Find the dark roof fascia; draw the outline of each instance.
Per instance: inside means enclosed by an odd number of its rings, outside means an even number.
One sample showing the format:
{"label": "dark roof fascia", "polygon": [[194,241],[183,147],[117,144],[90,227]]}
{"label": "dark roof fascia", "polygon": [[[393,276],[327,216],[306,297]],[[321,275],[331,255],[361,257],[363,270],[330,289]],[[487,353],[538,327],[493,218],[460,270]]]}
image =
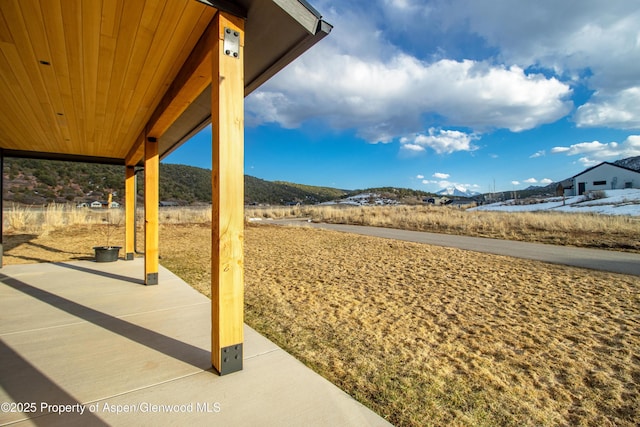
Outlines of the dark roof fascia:
{"label": "dark roof fascia", "polygon": [[8,149],[2,149],[2,156],[4,157],[33,159],[50,160],[54,160],[85,163],[89,163],[113,165],[125,165],[125,159],[105,157],[89,156],[78,155],[59,153],[40,152]]}
{"label": "dark roof fascia", "polygon": [[318,11],[309,3],[305,0],[297,0],[314,15],[316,16],[316,18],[320,19],[323,17],[322,16],[319,11]]}
{"label": "dark roof fascia", "polygon": [[571,177],[571,179],[574,179],[581,175],[582,175],[601,166],[606,164],[609,165],[625,170],[637,173],[639,173],[640,175],[640,171],[622,166],[609,162],[603,162],[599,164],[591,167]]}
{"label": "dark roof fascia", "polygon": [[227,0],[195,0],[208,6],[212,7],[224,12],[227,12],[235,16],[245,19],[247,18],[247,10],[242,6],[234,2]]}

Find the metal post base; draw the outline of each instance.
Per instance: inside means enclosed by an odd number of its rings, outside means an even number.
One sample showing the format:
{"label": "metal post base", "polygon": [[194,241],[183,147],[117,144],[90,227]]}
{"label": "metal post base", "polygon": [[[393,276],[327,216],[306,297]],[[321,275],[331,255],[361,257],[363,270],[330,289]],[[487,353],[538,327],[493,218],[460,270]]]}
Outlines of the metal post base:
{"label": "metal post base", "polygon": [[145,285],[158,285],[158,273],[148,273],[145,281]]}
{"label": "metal post base", "polygon": [[221,348],[221,367],[219,373],[221,376],[243,370],[243,343]]}

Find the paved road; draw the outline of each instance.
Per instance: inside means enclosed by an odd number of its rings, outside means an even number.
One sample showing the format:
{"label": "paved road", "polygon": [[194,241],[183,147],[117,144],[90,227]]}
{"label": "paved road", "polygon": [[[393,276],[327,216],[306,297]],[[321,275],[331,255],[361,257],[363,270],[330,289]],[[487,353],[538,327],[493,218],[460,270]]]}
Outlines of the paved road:
{"label": "paved road", "polygon": [[535,260],[558,264],[640,276],[640,254],[614,251],[571,247],[474,237],[441,234],[374,227],[337,224],[323,224],[311,223],[306,220],[274,220],[274,224],[285,225],[302,224],[318,228],[391,239],[435,245]]}

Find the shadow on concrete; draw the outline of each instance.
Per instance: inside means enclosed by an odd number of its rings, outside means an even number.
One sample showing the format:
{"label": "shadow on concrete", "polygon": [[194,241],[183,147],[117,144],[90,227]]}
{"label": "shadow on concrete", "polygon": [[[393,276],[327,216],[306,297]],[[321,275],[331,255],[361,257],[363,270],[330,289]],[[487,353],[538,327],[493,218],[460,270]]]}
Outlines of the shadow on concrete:
{"label": "shadow on concrete", "polygon": [[[144,285],[144,281],[142,278],[138,279],[132,277],[120,275],[100,270],[95,269],[91,269],[80,265],[62,262],[58,262],[53,264],[54,265],[78,271],[94,275],[98,275],[104,277],[121,281],[128,282],[141,285]],[[141,277],[143,275],[142,270],[140,273]]]}
{"label": "shadow on concrete", "polygon": [[[81,403],[55,383],[1,340],[0,342],[0,385],[12,398],[14,402],[27,410],[20,411],[25,414],[14,420],[28,418],[35,424],[41,426],[48,426],[52,424],[52,417],[60,416],[50,412],[42,404],[77,405]],[[102,420],[86,409],[83,414],[76,412],[67,413],[63,415],[65,423],[77,420],[79,424],[95,426],[108,426]]]}
{"label": "shadow on concrete", "polygon": [[203,370],[211,370],[210,352],[201,348],[183,342],[99,311],[18,280],[0,273],[0,281],[16,290],[79,318],[154,350]]}

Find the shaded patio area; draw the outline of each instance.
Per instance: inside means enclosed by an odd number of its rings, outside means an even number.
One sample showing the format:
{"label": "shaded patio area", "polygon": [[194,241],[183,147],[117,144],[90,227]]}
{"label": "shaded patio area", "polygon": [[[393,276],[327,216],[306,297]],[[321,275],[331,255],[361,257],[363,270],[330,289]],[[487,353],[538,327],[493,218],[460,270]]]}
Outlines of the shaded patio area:
{"label": "shaded patio area", "polygon": [[159,286],[145,286],[139,274],[143,259],[102,264],[89,261],[48,264],[13,265],[0,269],[0,403],[0,425],[167,425],[171,424],[266,425],[389,425],[385,421],[249,327],[245,325],[244,370],[225,376],[218,376],[211,367],[211,302],[169,271],[160,266],[162,281]]}

